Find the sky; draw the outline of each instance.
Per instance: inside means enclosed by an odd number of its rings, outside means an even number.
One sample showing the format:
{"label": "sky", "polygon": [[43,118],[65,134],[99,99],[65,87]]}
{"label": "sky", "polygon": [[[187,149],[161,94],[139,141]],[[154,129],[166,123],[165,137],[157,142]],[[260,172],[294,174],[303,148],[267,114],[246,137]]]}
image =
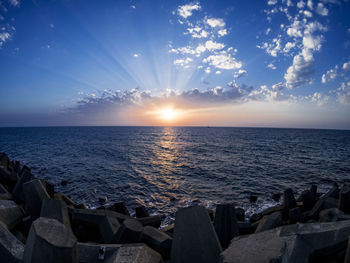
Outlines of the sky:
{"label": "sky", "polygon": [[228,126],[350,129],[350,0],[299,0],[216,1],[116,0],[64,0],[60,1],[40,0],[0,0],[0,127],[17,126],[125,125]]}

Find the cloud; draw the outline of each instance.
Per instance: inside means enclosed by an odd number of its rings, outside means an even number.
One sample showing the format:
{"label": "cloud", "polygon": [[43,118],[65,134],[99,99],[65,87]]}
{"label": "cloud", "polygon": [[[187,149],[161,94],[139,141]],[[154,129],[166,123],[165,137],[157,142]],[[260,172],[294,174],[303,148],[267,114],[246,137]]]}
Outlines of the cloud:
{"label": "cloud", "polygon": [[9,0],[9,3],[13,6],[19,7],[18,6],[20,5],[20,1],[16,0]]}
{"label": "cloud", "polygon": [[193,61],[193,59],[188,57],[184,59],[177,59],[174,61],[174,65],[179,65],[184,66],[188,64]]}
{"label": "cloud", "polygon": [[317,13],[322,16],[327,16],[328,14],[328,10],[322,3],[318,3],[316,9],[316,13]]}
{"label": "cloud", "polygon": [[277,0],[268,0],[268,5],[273,5],[277,4]]}
{"label": "cloud", "polygon": [[177,10],[178,15],[186,19],[187,18],[193,14],[193,11],[197,11],[201,9],[201,7],[199,3],[197,2],[189,4],[180,6],[179,6]]}
{"label": "cloud", "polygon": [[183,33],[185,34],[189,34],[194,38],[207,38],[209,35],[209,33],[205,30],[198,26],[195,27],[189,28],[187,28],[187,30],[188,32]]}
{"label": "cloud", "polygon": [[342,67],[343,70],[345,71],[350,70],[350,61],[349,61],[345,63],[344,63]]}
{"label": "cloud", "polygon": [[206,41],[205,45],[206,49],[210,51],[223,49],[226,46],[222,43],[218,43],[214,41],[210,40],[208,41]]}
{"label": "cloud", "polygon": [[238,71],[234,73],[234,78],[237,79],[242,77],[247,76],[247,71],[242,69],[239,69]]}
{"label": "cloud", "polygon": [[305,4],[305,2],[304,1],[300,1],[297,3],[297,7],[300,9],[304,8]]}
{"label": "cloud", "polygon": [[318,92],[316,92],[311,96],[311,100],[314,104],[315,102],[318,106],[322,106],[326,104],[329,100],[329,96],[322,94]]}
{"label": "cloud", "polygon": [[227,35],[227,30],[226,29],[222,29],[218,31],[219,38],[220,37]]}
{"label": "cloud", "polygon": [[11,39],[11,34],[8,32],[0,32],[0,48],[3,44],[4,43],[10,39]]}
{"label": "cloud", "polygon": [[324,75],[323,73],[321,80],[323,84],[324,82],[324,85],[327,81],[332,80],[334,80],[338,75],[338,66],[336,65],[334,69],[332,69],[328,70]]}
{"label": "cloud", "polygon": [[218,27],[224,27],[225,25],[225,23],[223,19],[219,18],[207,18],[206,21],[207,24],[213,28]]}
{"label": "cloud", "polygon": [[305,84],[309,84],[313,83],[311,78],[314,72],[313,67],[313,63],[314,61],[312,55],[308,54],[303,54],[307,52],[302,52],[297,55],[293,58],[293,63],[287,70],[284,76],[286,83],[287,88],[291,89]]}
{"label": "cloud", "polygon": [[269,63],[267,66],[267,68],[269,68],[273,70],[278,69],[276,67],[273,63]]}
{"label": "cloud", "polygon": [[240,69],[242,67],[242,63],[236,60],[236,58],[232,57],[230,53],[227,53],[226,51],[222,51],[212,55],[208,56],[207,58],[203,59],[203,63],[207,63],[219,69],[232,70],[236,69]]}
{"label": "cloud", "polygon": [[134,52],[133,57],[136,58],[140,57],[141,54],[139,53],[135,53]]}
{"label": "cloud", "polygon": [[350,103],[350,81],[346,83],[344,82],[341,83],[341,87],[340,88],[339,87],[337,92],[338,100],[341,104],[345,104],[349,105]]}

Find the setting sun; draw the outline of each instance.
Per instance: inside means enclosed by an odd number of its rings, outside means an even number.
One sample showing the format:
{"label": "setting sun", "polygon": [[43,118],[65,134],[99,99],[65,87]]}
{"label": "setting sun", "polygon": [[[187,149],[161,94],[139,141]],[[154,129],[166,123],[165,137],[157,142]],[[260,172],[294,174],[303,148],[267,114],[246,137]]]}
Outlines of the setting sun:
{"label": "setting sun", "polygon": [[160,116],[163,120],[170,121],[175,119],[178,114],[179,113],[175,110],[171,108],[166,108],[159,111]]}

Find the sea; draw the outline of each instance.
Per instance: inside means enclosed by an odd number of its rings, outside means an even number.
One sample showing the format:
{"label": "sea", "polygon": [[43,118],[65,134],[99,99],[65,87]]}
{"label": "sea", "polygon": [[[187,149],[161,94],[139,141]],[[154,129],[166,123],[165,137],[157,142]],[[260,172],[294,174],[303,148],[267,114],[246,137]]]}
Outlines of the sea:
{"label": "sea", "polygon": [[[344,130],[290,129],[266,128],[184,127],[33,127],[28,128],[0,128],[0,151],[7,153],[11,159],[17,160],[30,167],[36,176],[55,183],[56,190],[69,195],[77,203],[83,203],[90,208],[96,208],[101,205],[98,200],[98,196],[106,196],[108,200],[106,206],[120,201],[124,202],[132,214],[136,206],[145,205],[151,214],[163,214],[162,227],[172,223],[179,208],[195,205],[202,205],[211,209],[215,209],[216,204],[229,202],[246,209],[246,216],[276,204],[271,197],[273,193],[281,193],[288,188],[292,188],[296,196],[313,184],[317,184],[319,192],[323,193],[330,189],[335,181],[339,184],[350,183],[350,131]],[[250,195],[255,195],[259,198],[256,203],[250,203]],[[62,180],[69,182],[65,187],[60,184]]]}

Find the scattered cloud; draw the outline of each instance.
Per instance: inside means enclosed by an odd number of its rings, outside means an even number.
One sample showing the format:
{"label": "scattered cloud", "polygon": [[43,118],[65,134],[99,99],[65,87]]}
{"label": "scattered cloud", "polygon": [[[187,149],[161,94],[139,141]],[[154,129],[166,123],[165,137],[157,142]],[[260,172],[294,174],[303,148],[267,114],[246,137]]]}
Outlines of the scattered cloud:
{"label": "scattered cloud", "polygon": [[188,65],[191,61],[192,63],[193,59],[188,57],[184,59],[177,59],[174,61],[174,65],[179,65],[183,66]]}
{"label": "scattered cloud", "polygon": [[207,58],[203,59],[203,63],[207,63],[210,65],[215,67],[219,69],[230,70],[240,69],[242,67],[242,63],[236,60],[231,54],[226,52],[227,51],[222,51],[212,55],[208,56]]}
{"label": "scattered cloud", "polygon": [[217,27],[224,27],[225,25],[225,23],[223,19],[219,18],[207,18],[206,21],[206,23],[210,26],[214,28]]}
{"label": "scattered cloud", "polygon": [[346,71],[350,70],[350,61],[347,61],[349,62],[344,63],[342,67],[343,70]]}
{"label": "scattered cloud", "polygon": [[220,37],[227,35],[227,30],[226,29],[222,29],[218,31],[219,38]]}
{"label": "scattered cloud", "polygon": [[130,8],[132,9],[136,9],[136,6],[135,5],[131,5]]}
{"label": "scattered cloud", "polygon": [[267,68],[269,68],[273,70],[277,69],[277,68],[273,63],[269,63],[267,66]]}
{"label": "scattered cloud", "polygon": [[179,6],[177,10],[178,15],[185,19],[191,16],[192,16],[193,12],[194,11],[198,10],[197,11],[201,9],[199,2],[195,2],[190,4]]}
{"label": "scattered cloud", "polygon": [[348,83],[342,81],[340,89],[339,87],[337,91],[338,101],[342,104],[350,104],[350,81],[346,82]]}
{"label": "scattered cloud", "polygon": [[134,52],[133,57],[136,58],[140,57],[141,54],[139,53],[135,53]]}
{"label": "scattered cloud", "polygon": [[323,16],[327,16],[328,14],[328,10],[324,5],[323,3],[318,3],[316,8],[316,12],[320,15]]}
{"label": "scattered cloud", "polygon": [[9,0],[9,3],[13,6],[19,7],[18,6],[20,5],[20,1],[16,0]]}
{"label": "scattered cloud", "polygon": [[323,73],[321,80],[323,84],[324,82],[324,85],[327,81],[332,80],[334,80],[338,75],[338,66],[336,65],[334,69],[332,69],[328,70],[324,75]]}
{"label": "scattered cloud", "polygon": [[323,106],[324,105],[328,102],[330,97],[326,95],[322,94],[319,92],[315,92],[311,97],[311,101],[319,106]]}
{"label": "scattered cloud", "polygon": [[234,73],[234,78],[237,79],[242,77],[247,76],[247,71],[242,69],[239,69],[238,71]]}

